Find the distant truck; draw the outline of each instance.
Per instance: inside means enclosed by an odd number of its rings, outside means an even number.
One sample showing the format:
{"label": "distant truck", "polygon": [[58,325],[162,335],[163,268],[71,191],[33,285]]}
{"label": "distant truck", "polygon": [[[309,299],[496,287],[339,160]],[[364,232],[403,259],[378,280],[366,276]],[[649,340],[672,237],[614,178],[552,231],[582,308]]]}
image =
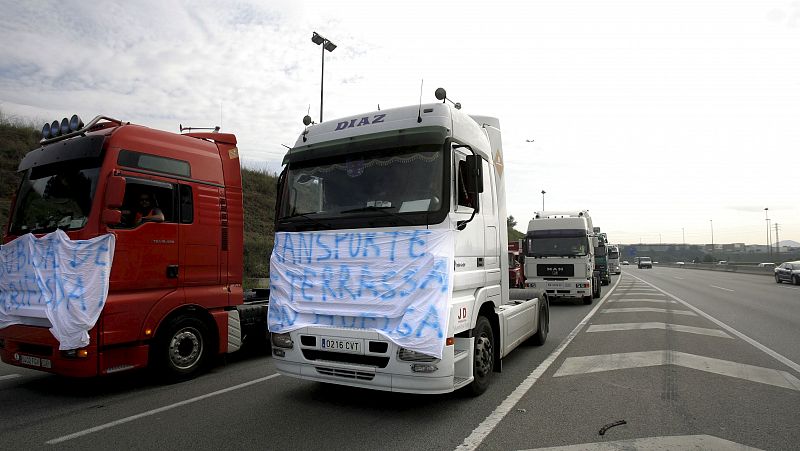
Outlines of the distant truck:
{"label": "distant truck", "polygon": [[[501,359],[526,340],[543,344],[549,329],[549,305],[545,298],[510,300],[505,186],[500,125],[497,118],[466,115],[458,105],[433,103],[368,112],[316,124],[305,118],[307,127],[284,158],[276,208],[276,240],[270,266],[271,285],[269,319],[274,364],[280,374],[308,380],[387,391],[432,394],[464,389],[475,396],[487,390],[493,373],[501,370]],[[447,100],[441,88],[436,93],[438,100]]]}
{"label": "distant truck", "polygon": [[585,210],[573,212],[537,212],[529,222],[525,242],[525,263],[526,287],[538,289],[547,299],[558,298],[582,299],[585,304],[591,304],[593,299],[600,297],[601,289],[600,273],[595,266],[595,248],[598,242],[589,213]]}
{"label": "distant truck", "polygon": [[607,259],[609,271],[612,274],[618,275],[621,274],[620,258],[619,245],[607,245],[608,251]]}
{"label": "distant truck", "polygon": [[597,245],[595,249],[595,256],[596,270],[599,272],[602,285],[607,285],[611,282],[609,265],[608,264],[608,258],[607,235],[601,232],[599,227],[595,227],[594,231],[597,238]]}
{"label": "distant truck", "polygon": [[653,265],[652,261],[650,257],[638,257],[638,262],[637,264],[639,269],[652,269],[652,265]]}
{"label": "distant truck", "polygon": [[[243,262],[243,212],[241,176],[235,135],[223,133],[169,133],[98,115],[85,126],[77,116],[44,126],[41,147],[30,151],[18,165],[23,178],[13,202],[2,253],[5,270],[0,288],[0,358],[7,364],[73,377],[90,377],[126,371],[151,365],[169,379],[186,379],[203,370],[215,355],[239,350],[245,336],[266,343],[267,298],[245,300],[242,284]],[[102,240],[94,255],[83,252],[89,240]],[[79,271],[71,279],[62,275],[69,270]],[[89,310],[98,316],[88,319]]]}

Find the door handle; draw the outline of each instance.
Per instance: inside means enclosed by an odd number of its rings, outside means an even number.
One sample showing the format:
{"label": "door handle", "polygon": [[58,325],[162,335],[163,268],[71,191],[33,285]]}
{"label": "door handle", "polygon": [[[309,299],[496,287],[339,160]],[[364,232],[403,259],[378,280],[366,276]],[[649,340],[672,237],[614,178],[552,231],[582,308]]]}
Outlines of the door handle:
{"label": "door handle", "polygon": [[179,270],[179,265],[168,265],[166,269],[166,274],[167,278],[178,278]]}

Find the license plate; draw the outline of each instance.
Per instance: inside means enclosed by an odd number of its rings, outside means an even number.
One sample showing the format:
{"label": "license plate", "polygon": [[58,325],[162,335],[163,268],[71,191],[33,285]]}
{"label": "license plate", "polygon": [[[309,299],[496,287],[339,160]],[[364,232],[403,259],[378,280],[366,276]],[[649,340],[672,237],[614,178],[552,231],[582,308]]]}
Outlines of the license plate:
{"label": "license plate", "polygon": [[566,283],[562,282],[547,282],[546,284],[546,288],[566,288]]}
{"label": "license plate", "polygon": [[363,354],[363,340],[359,339],[346,339],[322,337],[321,340],[321,350],[358,354]]}
{"label": "license plate", "polygon": [[46,368],[52,368],[52,364],[50,359],[41,358],[33,356],[20,355],[20,363],[30,366]]}

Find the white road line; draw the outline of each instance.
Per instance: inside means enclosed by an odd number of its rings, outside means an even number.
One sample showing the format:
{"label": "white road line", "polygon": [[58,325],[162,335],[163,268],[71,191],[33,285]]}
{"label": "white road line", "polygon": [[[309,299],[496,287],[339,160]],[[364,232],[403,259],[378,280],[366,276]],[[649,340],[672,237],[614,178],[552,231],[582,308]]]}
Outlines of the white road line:
{"label": "white road line", "polygon": [[19,374],[9,374],[7,375],[0,376],[0,381],[14,379],[22,376]]}
{"label": "white road line", "polygon": [[685,280],[685,278],[681,277],[673,276],[674,279],[681,280]]}
{"label": "white road line", "polygon": [[683,304],[705,318],[721,327],[727,331],[747,342],[753,346],[771,356],[780,362],[793,369],[795,372],[800,373],[800,365],[742,333],[681,299],[641,279],[638,279],[644,282],[655,288],[664,294]]}
{"label": "white road line", "polygon": [[616,283],[609,291],[570,333],[562,343],[536,368],[520,384],[500,405],[475,428],[469,436],[465,438],[462,444],[457,447],[455,451],[462,451],[475,450],[538,380],[588,322],[591,317],[595,314],[617,287],[619,278]]}
{"label": "white road line", "polygon": [[689,435],[687,436],[674,436],[652,437],[623,440],[589,443],[532,449],[527,451],[607,451],[630,450],[648,450],[691,449],[713,451],[727,451],[731,450],[744,451],[761,451],[757,448],[754,448],[710,435]]}
{"label": "white road line", "polygon": [[659,308],[645,307],[635,307],[631,308],[616,308],[604,309],[599,313],[627,313],[644,312],[665,313],[669,313],[681,315],[692,316],[697,316],[694,312],[682,310],[672,310]]}
{"label": "white road line", "polygon": [[49,445],[53,445],[100,431],[106,429],[130,422],[141,418],[153,415],[169,410],[196,402],[215,396],[269,380],[279,376],[279,373],[274,374],[223,389],[165,406],[147,411],[139,414],[127,417],[71,434],[50,440],[44,443]]}
{"label": "white road line", "polygon": [[635,330],[656,329],[666,330],[726,338],[733,339],[730,335],[720,330],[660,322],[648,322],[644,323],[629,323],[607,324],[589,325],[587,332],[625,331]]}
{"label": "white road line", "polygon": [[661,350],[657,351],[648,351],[576,357],[567,358],[553,377],[558,377],[633,368],[649,367],[665,365],[673,365],[779,387],[797,391],[800,391],[800,380],[788,372],[730,361],[718,359],[670,350]]}
{"label": "white road line", "polygon": [[636,298],[632,299],[619,299],[607,301],[610,303],[624,303],[639,302],[658,303],[677,304],[677,302],[669,299],[653,299]]}
{"label": "white road line", "polygon": [[711,287],[727,291],[732,292],[736,291],[734,290],[725,288],[714,285],[708,285]]}

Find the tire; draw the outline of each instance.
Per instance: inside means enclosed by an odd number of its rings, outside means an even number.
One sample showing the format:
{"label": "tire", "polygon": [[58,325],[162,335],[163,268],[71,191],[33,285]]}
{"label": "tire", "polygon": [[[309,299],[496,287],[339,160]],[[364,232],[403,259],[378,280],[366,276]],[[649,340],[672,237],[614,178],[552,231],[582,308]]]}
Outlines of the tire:
{"label": "tire", "polygon": [[792,278],[792,281],[794,285],[800,285],[800,277],[799,277],[796,275],[795,274]]}
{"label": "tire", "polygon": [[596,290],[593,290],[593,294],[592,295],[594,299],[596,299],[601,297],[601,285],[598,283],[593,286],[596,286]]}
{"label": "tire", "polygon": [[155,344],[155,348],[150,350],[154,355],[154,362],[157,368],[168,381],[179,381],[193,378],[206,369],[212,349],[209,332],[205,323],[196,317],[188,316],[178,316],[170,321],[159,334]]}
{"label": "tire", "polygon": [[591,305],[593,301],[594,296],[592,295],[588,295],[583,297],[583,304],[586,305]]}
{"label": "tire", "polygon": [[545,303],[540,309],[538,321],[537,331],[531,338],[532,343],[537,346],[543,345],[546,341],[549,330],[549,308],[547,308]]}
{"label": "tire", "polygon": [[494,362],[495,342],[491,325],[488,319],[483,316],[479,316],[474,331],[474,339],[473,374],[474,380],[468,387],[469,393],[473,396],[477,396],[485,392],[489,385],[494,367]]}
{"label": "tire", "polygon": [[782,282],[777,274],[775,274],[775,279],[776,283],[781,284],[779,283],[783,283]]}

